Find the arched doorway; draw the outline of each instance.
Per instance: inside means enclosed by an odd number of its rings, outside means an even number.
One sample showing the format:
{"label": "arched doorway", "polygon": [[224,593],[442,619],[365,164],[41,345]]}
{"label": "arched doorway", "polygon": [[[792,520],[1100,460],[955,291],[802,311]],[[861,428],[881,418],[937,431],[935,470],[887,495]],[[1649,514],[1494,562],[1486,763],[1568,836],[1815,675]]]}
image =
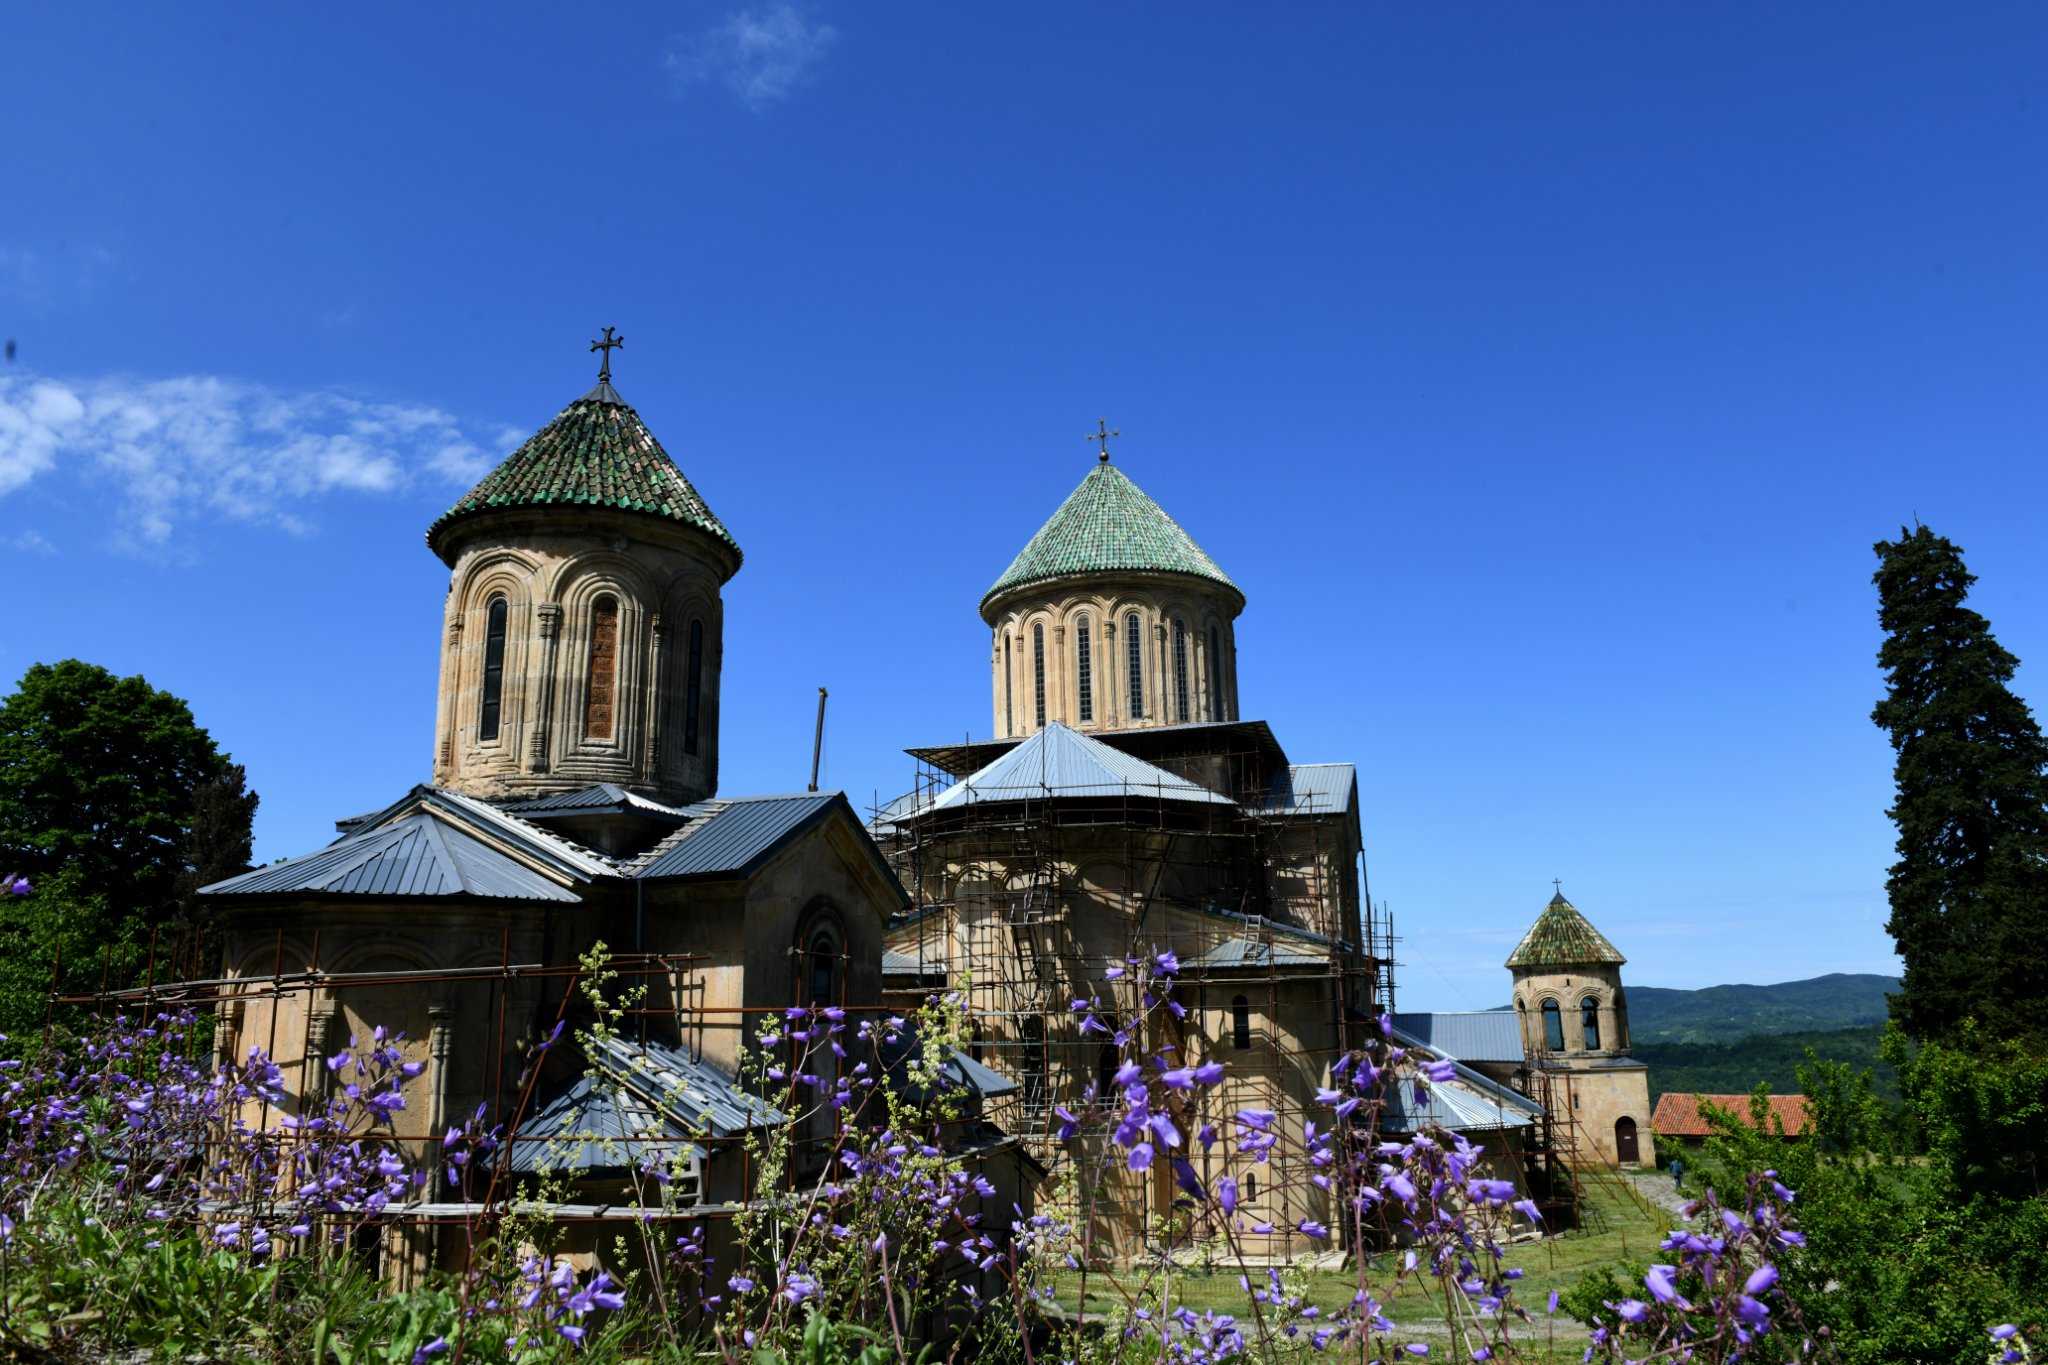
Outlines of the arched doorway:
{"label": "arched doorway", "polygon": [[1632,1117],[1624,1116],[1616,1119],[1614,1132],[1617,1162],[1624,1165],[1640,1165],[1637,1125]]}

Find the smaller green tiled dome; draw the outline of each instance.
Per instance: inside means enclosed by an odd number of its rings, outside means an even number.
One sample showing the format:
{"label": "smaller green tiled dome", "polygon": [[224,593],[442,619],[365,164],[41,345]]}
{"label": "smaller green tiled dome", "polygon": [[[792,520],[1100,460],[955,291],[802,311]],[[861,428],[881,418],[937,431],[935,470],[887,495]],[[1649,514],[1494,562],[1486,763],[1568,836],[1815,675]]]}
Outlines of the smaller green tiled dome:
{"label": "smaller green tiled dome", "polygon": [[993,598],[1019,587],[1076,575],[1123,571],[1180,574],[1206,579],[1228,589],[1242,601],[1243,593],[1190,535],[1138,486],[1105,459],[1098,464],[1029,541],[981,600],[984,612]]}
{"label": "smaller green tiled dome", "polygon": [[1623,965],[1627,959],[1558,891],[1504,964],[1511,969],[1582,965]]}
{"label": "smaller green tiled dome", "polygon": [[427,529],[428,545],[440,554],[449,528],[467,518],[500,509],[587,506],[637,512],[689,525],[710,535],[732,551],[736,568],[740,553],[738,545],[632,407],[625,403],[607,379],[571,404],[512,453]]}

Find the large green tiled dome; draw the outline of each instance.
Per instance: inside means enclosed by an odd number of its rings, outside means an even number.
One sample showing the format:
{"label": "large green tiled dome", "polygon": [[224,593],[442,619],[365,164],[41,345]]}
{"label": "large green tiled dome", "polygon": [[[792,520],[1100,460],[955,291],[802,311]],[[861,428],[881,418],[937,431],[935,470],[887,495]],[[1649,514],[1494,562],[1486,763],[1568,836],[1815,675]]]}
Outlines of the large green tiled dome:
{"label": "large green tiled dome", "polygon": [[709,534],[731,549],[737,562],[740,551],[736,542],[634,410],[605,379],[571,404],[518,448],[429,527],[426,539],[438,554],[449,527],[469,517],[505,508],[593,506],[637,512],[689,525]]}
{"label": "large green tiled dome", "polygon": [[1627,959],[1559,891],[1552,899],[1504,964],[1511,969],[1577,965],[1622,965]]}
{"label": "large green tiled dome", "polygon": [[1104,460],[1089,474],[1025,546],[981,600],[984,610],[993,598],[1018,587],[1080,574],[1126,571],[1183,574],[1205,579],[1228,588],[1242,600],[1242,592],[1179,524],[1115,466]]}

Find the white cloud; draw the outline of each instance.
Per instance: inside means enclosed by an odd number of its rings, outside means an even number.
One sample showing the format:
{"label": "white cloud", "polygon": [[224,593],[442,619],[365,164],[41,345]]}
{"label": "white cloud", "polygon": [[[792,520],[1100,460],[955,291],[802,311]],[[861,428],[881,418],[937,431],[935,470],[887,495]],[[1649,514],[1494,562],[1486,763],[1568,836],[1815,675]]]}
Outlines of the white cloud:
{"label": "white cloud", "polygon": [[180,525],[212,518],[272,525],[296,535],[315,529],[308,505],[325,495],[389,495],[421,481],[470,484],[494,463],[449,413],[427,406],[372,402],[332,391],[288,392],[216,377],[189,376],[158,380],[105,378],[83,381],[0,378],[0,496],[42,477],[72,476],[104,487],[111,494],[114,523],[126,538],[157,546],[170,540]]}
{"label": "white cloud", "polygon": [[57,554],[56,546],[39,532],[33,529],[26,529],[15,534],[9,542],[12,549],[20,553],[25,553],[48,556]]}
{"label": "white cloud", "polygon": [[721,85],[751,108],[758,112],[784,99],[809,79],[836,41],[839,33],[833,26],[811,18],[794,3],[774,3],[741,8],[703,32],[673,40],[665,63],[679,86],[706,83]]}

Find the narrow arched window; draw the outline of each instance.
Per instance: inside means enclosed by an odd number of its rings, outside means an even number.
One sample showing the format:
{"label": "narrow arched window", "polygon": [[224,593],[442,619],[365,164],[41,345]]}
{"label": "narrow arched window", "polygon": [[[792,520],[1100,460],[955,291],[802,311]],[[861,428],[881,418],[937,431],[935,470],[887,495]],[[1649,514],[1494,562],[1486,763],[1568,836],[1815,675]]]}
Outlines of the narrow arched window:
{"label": "narrow arched window", "polygon": [[1090,617],[1084,613],[1075,619],[1076,644],[1077,716],[1079,723],[1090,723],[1093,719],[1092,649],[1090,635]]}
{"label": "narrow arched window", "polygon": [[695,755],[699,751],[701,716],[704,629],[702,620],[692,620],[689,630],[686,659],[684,749],[687,754]]}
{"label": "narrow arched window", "polygon": [[1007,735],[1015,735],[1013,690],[1012,645],[1011,638],[1006,634],[1003,640],[1003,660],[1005,731]]}
{"label": "narrow arched window", "polygon": [[1545,1049],[1554,1052],[1561,1052],[1564,1048],[1564,1034],[1560,1006],[1555,999],[1545,999],[1541,1006]]}
{"label": "narrow arched window", "polygon": [[1183,622],[1176,619],[1173,629],[1175,692],[1176,704],[1175,722],[1184,723],[1190,721],[1190,689],[1187,633]]}
{"label": "narrow arched window", "polygon": [[1129,719],[1140,719],[1144,716],[1142,665],[1142,647],[1140,617],[1134,612],[1127,615],[1125,623],[1126,636]]}
{"label": "narrow arched window", "polygon": [[1581,1003],[1582,1026],[1585,1048],[1590,1051],[1597,1051],[1601,1048],[1598,1003],[1596,999],[1590,996],[1583,999]]}
{"label": "narrow arched window", "polygon": [[1035,623],[1034,628],[1034,666],[1035,728],[1043,728],[1046,722],[1045,653],[1044,628],[1043,623]]}
{"label": "narrow arched window", "polygon": [[1240,1050],[1248,1050],[1252,1045],[1252,1035],[1248,997],[1239,994],[1232,1001],[1232,1022],[1234,1047]]}
{"label": "narrow arched window", "polygon": [[807,951],[807,981],[808,1001],[815,1005],[836,1003],[838,992],[837,986],[838,948],[836,940],[829,930],[819,929],[812,934]]}
{"label": "narrow arched window", "polygon": [[1047,1069],[1045,1024],[1042,1018],[1033,1016],[1023,1020],[1020,1031],[1022,1044],[1018,1070],[1023,1092],[1023,1102],[1028,1106],[1039,1106],[1045,1101]]}
{"label": "narrow arched window", "polygon": [[496,596],[488,604],[478,737],[480,741],[494,741],[499,737],[502,704],[503,672],[509,606],[506,597]]}
{"label": "narrow arched window", "polygon": [[608,595],[597,598],[592,605],[590,641],[583,735],[590,739],[608,739],[613,738],[618,654],[618,625],[619,609],[617,599]]}
{"label": "narrow arched window", "polygon": [[1219,721],[1228,719],[1223,690],[1223,673],[1217,628],[1212,624],[1208,629],[1209,719]]}
{"label": "narrow arched window", "polygon": [[1247,1172],[1244,1184],[1244,1198],[1246,1202],[1256,1201],[1258,1197],[1258,1184],[1256,1172]]}
{"label": "narrow arched window", "polygon": [[1103,1043],[1099,1050],[1096,1083],[1098,1096],[1106,1096],[1114,1090],[1114,1076],[1119,1066],[1119,1051],[1114,1043]]}

